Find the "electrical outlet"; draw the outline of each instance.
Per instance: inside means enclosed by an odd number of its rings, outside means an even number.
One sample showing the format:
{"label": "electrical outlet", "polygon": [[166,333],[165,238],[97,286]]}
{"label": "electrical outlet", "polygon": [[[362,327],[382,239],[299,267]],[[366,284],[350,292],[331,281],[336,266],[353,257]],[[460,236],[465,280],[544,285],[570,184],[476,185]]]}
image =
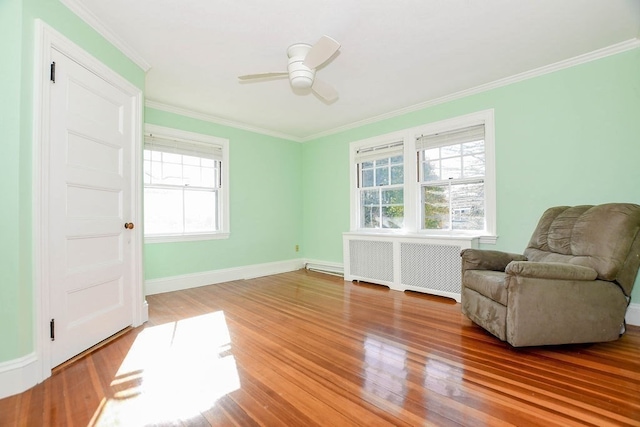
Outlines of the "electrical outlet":
{"label": "electrical outlet", "polygon": [[299,245],[295,245],[295,251],[298,252],[299,252]]}

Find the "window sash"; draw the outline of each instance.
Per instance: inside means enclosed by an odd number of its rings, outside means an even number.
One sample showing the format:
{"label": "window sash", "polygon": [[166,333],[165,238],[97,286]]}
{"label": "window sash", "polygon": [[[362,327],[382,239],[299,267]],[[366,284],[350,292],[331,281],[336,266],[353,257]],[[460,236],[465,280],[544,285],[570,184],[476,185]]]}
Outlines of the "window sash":
{"label": "window sash", "polygon": [[[480,231],[486,229],[486,190],[484,186],[485,182],[484,178],[470,178],[466,179],[453,179],[436,181],[424,182],[420,184],[421,230],[458,231]],[[467,227],[455,226],[456,220],[456,214],[461,204],[465,202],[465,198],[453,197],[454,189],[467,185],[472,185],[474,184],[481,184],[481,207],[474,203],[473,196],[466,202],[465,207],[474,207],[482,213],[481,217],[469,217],[470,221],[478,223],[477,226],[471,228]],[[444,200],[428,203],[425,201],[425,192],[427,188],[439,188],[443,189]],[[427,219],[435,220],[438,216],[445,220],[446,227],[428,227],[426,224]],[[441,210],[440,215],[431,215],[428,219],[425,211],[427,204],[436,211]],[[483,223],[479,223],[480,218]]]}

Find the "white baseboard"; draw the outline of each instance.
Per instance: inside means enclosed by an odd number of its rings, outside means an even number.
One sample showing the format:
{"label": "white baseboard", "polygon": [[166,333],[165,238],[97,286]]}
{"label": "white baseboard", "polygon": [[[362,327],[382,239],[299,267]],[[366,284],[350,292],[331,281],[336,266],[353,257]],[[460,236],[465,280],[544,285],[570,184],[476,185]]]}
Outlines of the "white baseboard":
{"label": "white baseboard", "polygon": [[628,308],[625,319],[627,324],[636,326],[640,326],[640,303],[631,303]]}
{"label": "white baseboard", "polygon": [[250,265],[246,266],[189,274],[149,280],[145,280],[145,295],[150,295],[186,289],[237,280],[242,280],[287,272],[298,270],[304,268],[304,261],[301,259],[290,260],[270,263]]}
{"label": "white baseboard", "polygon": [[37,384],[40,379],[40,368],[35,351],[20,358],[0,363],[0,399],[23,392]]}

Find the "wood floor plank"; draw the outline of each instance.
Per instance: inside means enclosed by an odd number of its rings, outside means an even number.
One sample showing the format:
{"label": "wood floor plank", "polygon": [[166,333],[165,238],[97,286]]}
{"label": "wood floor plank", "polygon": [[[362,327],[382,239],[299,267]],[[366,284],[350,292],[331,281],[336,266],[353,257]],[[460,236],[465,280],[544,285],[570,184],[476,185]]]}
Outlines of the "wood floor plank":
{"label": "wood floor plank", "polygon": [[496,339],[463,316],[454,300],[411,292],[397,292],[381,286],[346,282],[337,277],[304,271],[148,296],[150,321],[58,371],[48,380],[21,394],[0,400],[0,426],[101,426],[106,425],[197,426],[480,426],[640,426],[640,327],[630,326],[626,334],[616,342],[516,349]]}

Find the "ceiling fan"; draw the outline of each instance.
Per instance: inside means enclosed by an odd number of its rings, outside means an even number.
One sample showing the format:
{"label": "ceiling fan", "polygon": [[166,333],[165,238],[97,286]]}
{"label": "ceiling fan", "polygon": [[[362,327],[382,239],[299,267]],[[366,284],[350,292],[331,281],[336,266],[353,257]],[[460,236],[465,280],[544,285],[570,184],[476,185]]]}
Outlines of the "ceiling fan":
{"label": "ceiling fan", "polygon": [[335,40],[328,36],[324,35],[314,46],[304,43],[297,43],[290,46],[287,50],[287,54],[289,58],[287,72],[272,72],[239,76],[238,79],[244,81],[254,79],[276,78],[288,76],[291,86],[296,89],[310,89],[321,98],[327,102],[334,102],[338,97],[338,93],[331,85],[315,77],[316,69],[328,61],[340,48],[340,44]]}

